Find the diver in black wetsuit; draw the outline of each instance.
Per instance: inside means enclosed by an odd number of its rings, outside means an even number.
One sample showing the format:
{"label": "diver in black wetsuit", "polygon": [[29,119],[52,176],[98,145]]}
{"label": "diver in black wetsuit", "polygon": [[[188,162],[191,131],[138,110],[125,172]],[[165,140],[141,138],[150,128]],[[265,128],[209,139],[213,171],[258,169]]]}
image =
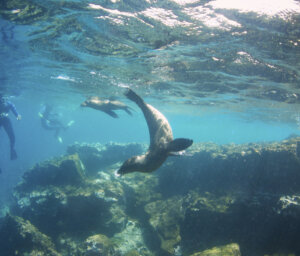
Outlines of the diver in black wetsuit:
{"label": "diver in black wetsuit", "polygon": [[58,114],[55,112],[53,110],[52,106],[45,104],[39,113],[39,115],[41,119],[41,124],[44,129],[49,130],[54,130],[55,132],[55,136],[60,143],[62,143],[62,139],[60,135],[61,130],[65,130],[71,126],[74,122],[75,121],[71,121],[66,125],[64,125],[60,119]]}
{"label": "diver in black wetsuit", "polygon": [[18,121],[19,120],[21,119],[21,115],[19,115],[13,103],[12,103],[4,98],[2,94],[0,94],[0,128],[3,127],[7,134],[9,138],[10,144],[10,159],[14,161],[17,157],[17,155],[14,147],[15,145],[15,137],[11,122],[8,116],[9,112],[11,110],[16,117]]}

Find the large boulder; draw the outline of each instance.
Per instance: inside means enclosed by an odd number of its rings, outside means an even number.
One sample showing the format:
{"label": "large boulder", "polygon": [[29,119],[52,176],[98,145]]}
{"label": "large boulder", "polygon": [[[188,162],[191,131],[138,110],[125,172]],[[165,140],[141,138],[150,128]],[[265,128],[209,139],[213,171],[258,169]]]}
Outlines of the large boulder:
{"label": "large boulder", "polygon": [[78,155],[74,154],[75,155],[69,155],[47,161],[37,164],[31,169],[24,173],[22,181],[16,186],[15,191],[16,194],[20,195],[36,189],[49,187],[53,186],[57,187],[74,186],[80,186],[84,184],[85,180],[85,169]]}
{"label": "large boulder", "polygon": [[184,213],[184,218],[180,226],[182,240],[181,243],[185,252],[190,253],[194,251],[204,250],[212,246],[227,244],[234,242],[240,245],[242,255],[255,255],[274,254],[282,250],[291,253],[299,253],[300,249],[297,239],[297,234],[300,229],[300,201],[298,196],[281,196],[270,194],[232,194],[217,196],[210,193],[202,193],[198,191],[191,191],[183,201]]}
{"label": "large boulder", "polygon": [[103,173],[99,174],[98,178],[90,180],[85,177],[83,166],[77,154],[67,156],[40,164],[24,174],[23,180],[15,189],[14,195],[16,203],[13,209],[13,213],[29,220],[41,230],[52,237],[56,237],[63,233],[67,234],[72,237],[85,237],[95,232],[103,232],[108,235],[112,235],[116,232],[119,232],[122,227],[126,217],[124,211],[124,193],[121,185],[116,179],[112,180],[109,178],[115,176]]}
{"label": "large boulder", "polygon": [[149,215],[149,223],[155,231],[156,234],[160,240],[162,250],[171,255],[175,254],[175,249],[177,245],[181,242],[180,228],[179,224],[183,218],[182,197],[174,197],[166,200],[160,200],[152,202],[146,205],[145,208],[146,213]]}
{"label": "large boulder", "polygon": [[29,221],[17,216],[7,215],[4,219],[2,224],[0,228],[0,242],[1,254],[2,256],[23,255],[30,255],[53,256],[58,256],[62,255],[57,252],[53,243],[51,239],[46,235],[42,233],[33,225]]}
{"label": "large boulder", "polygon": [[135,155],[139,155],[146,150],[146,145],[135,143],[122,144],[118,143],[113,143],[101,144],[97,143],[91,144],[84,143],[78,144],[80,143],[76,143],[69,146],[67,150],[67,154],[78,154],[80,158],[86,167],[87,173],[89,176],[93,176],[97,174],[97,172],[119,162],[122,162],[131,157]]}
{"label": "large boulder", "polygon": [[168,161],[160,168],[159,175],[159,186],[162,194],[170,196],[180,194],[180,195],[188,193],[192,189],[201,189],[203,193],[206,191],[219,194],[231,192],[238,192],[255,193],[257,190],[263,193],[284,194],[292,194],[299,191],[300,175],[300,159],[299,154],[300,136],[292,139],[271,143],[259,143],[218,145],[213,143],[195,143],[188,151],[187,156],[175,157],[169,157]]}

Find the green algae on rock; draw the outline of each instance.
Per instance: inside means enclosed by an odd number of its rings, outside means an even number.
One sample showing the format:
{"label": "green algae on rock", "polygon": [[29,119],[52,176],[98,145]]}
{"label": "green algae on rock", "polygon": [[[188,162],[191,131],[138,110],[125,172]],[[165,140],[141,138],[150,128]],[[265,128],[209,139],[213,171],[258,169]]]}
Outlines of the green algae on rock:
{"label": "green algae on rock", "polygon": [[103,179],[89,180],[85,177],[84,168],[77,154],[66,156],[37,165],[28,172],[24,174],[23,180],[15,189],[16,206],[14,208],[15,213],[29,220],[40,228],[44,232],[54,237],[59,236],[61,231],[67,234],[71,237],[80,237],[91,234],[96,231],[101,230],[111,234],[119,231],[124,224],[125,218],[123,200],[123,191],[119,184],[113,181]]}
{"label": "green algae on rock", "polygon": [[24,173],[22,183],[18,184],[15,190],[21,193],[41,187],[58,186],[56,187],[67,186],[78,186],[85,183],[85,172],[84,167],[77,154],[73,155],[68,155],[61,158],[57,158],[43,163],[35,165],[32,169]]}
{"label": "green algae on rock", "polygon": [[4,220],[0,230],[0,239],[1,255],[37,255],[58,256],[62,255],[55,250],[55,246],[49,237],[41,232],[27,220],[17,216],[7,215]]}
{"label": "green algae on rock", "polygon": [[145,210],[150,216],[149,222],[156,232],[161,242],[161,249],[171,254],[174,254],[174,248],[180,243],[181,239],[180,232],[180,228],[179,224],[183,217],[182,199],[179,197],[175,197],[165,200],[161,200],[149,203],[145,206]]}
{"label": "green algae on rock", "polygon": [[297,155],[297,147],[300,137],[279,142],[267,143],[253,143],[237,145],[233,144],[224,145],[220,146],[213,143],[195,143],[188,151],[190,156],[179,158],[173,158],[169,160],[169,165],[163,165],[159,174],[159,185],[163,194],[169,193],[169,196],[179,194],[185,194],[190,190],[196,188],[201,189],[203,193],[207,191],[217,194],[228,194],[228,192],[253,191],[251,192],[260,191],[266,193],[283,193],[292,194],[298,191],[298,185],[300,182],[300,161]]}
{"label": "green algae on rock", "polygon": [[[246,255],[273,255],[282,251],[297,254],[300,250],[298,243],[295,239],[300,229],[299,170],[298,144],[300,138],[293,138],[279,142],[259,144],[255,143],[240,145],[218,145],[210,143],[196,143],[189,151],[188,156],[170,159],[156,174],[147,175],[139,173],[123,178],[116,177],[113,170],[117,168],[122,157],[127,158],[128,150],[143,150],[143,145],[123,144],[77,144],[68,148],[72,154],[39,164],[26,173],[22,182],[16,187],[14,195],[16,200],[15,206],[11,208],[11,212],[29,221],[53,240],[59,253],[63,255],[85,255],[87,247],[91,256],[103,249],[102,242],[108,239],[112,244],[110,251],[117,255],[135,254],[144,256],[171,255],[191,255],[196,252],[200,255],[211,255],[199,253],[225,252],[219,245],[235,243],[239,245],[241,254]],[[35,248],[31,252],[47,255],[45,249]]]}
{"label": "green algae on rock", "polygon": [[86,246],[85,256],[95,256],[99,255],[112,256],[116,256],[113,243],[110,240],[107,236],[100,234],[96,234],[98,235],[94,235],[87,238],[85,242]]}
{"label": "green algae on rock", "polygon": [[114,242],[116,246],[116,251],[117,251],[122,255],[126,255],[132,253],[134,253],[134,251],[139,253],[138,255],[148,256],[152,256],[153,255],[150,250],[149,250],[145,244],[144,238],[143,235],[143,230],[139,222],[135,220],[128,220],[123,230],[112,237],[112,239]]}
{"label": "green algae on rock", "polygon": [[124,161],[128,158],[133,155],[142,153],[145,150],[146,146],[141,144],[135,143],[122,144],[120,143],[108,143],[104,145],[99,143],[88,144],[84,143],[78,144],[80,143],[76,143],[69,146],[67,150],[68,154],[78,154],[85,166],[87,171],[87,174],[91,176],[95,175],[99,171],[112,165],[118,162]]}
{"label": "green algae on rock", "polygon": [[240,249],[238,244],[228,244],[230,245],[215,247],[211,249],[206,250],[202,252],[195,253],[189,256],[241,256],[241,254]]}

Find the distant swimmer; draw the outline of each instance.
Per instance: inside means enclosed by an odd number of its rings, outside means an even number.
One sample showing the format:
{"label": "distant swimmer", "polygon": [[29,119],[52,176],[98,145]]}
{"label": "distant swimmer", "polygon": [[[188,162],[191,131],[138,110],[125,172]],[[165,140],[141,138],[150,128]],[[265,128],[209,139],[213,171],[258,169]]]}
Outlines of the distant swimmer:
{"label": "distant swimmer", "polygon": [[60,133],[63,130],[67,130],[70,126],[74,124],[74,122],[73,120],[71,121],[67,124],[66,125],[62,122],[60,117],[59,114],[54,111],[52,106],[48,104],[44,104],[42,108],[38,114],[41,119],[41,124],[44,129],[49,130],[54,130],[55,132],[55,138],[61,143],[63,142]]}
{"label": "distant swimmer", "polygon": [[11,160],[15,160],[17,158],[17,154],[14,147],[15,145],[15,137],[11,122],[8,116],[9,116],[9,112],[12,111],[14,115],[15,115],[17,120],[21,120],[21,115],[19,115],[13,103],[12,103],[4,98],[4,97],[0,92],[0,129],[3,125],[3,127],[7,134],[9,139],[10,145],[10,158]]}
{"label": "distant swimmer", "polygon": [[118,118],[118,115],[113,111],[116,110],[123,110],[130,115],[132,115],[131,111],[128,109],[130,109],[128,106],[121,102],[116,100],[111,100],[105,99],[107,100],[101,100],[99,97],[95,96],[93,97],[91,97],[85,101],[81,104],[81,107],[89,107],[98,110],[102,111],[114,118]]}
{"label": "distant swimmer", "polygon": [[128,89],[125,94],[126,97],[134,102],[139,106],[143,113],[147,123],[149,131],[150,137],[150,145],[148,150],[144,155],[134,156],[125,161],[121,167],[116,174],[118,175],[122,175],[133,172],[151,172],[155,170],[161,166],[167,158],[169,156],[176,152],[184,150],[193,144],[193,140],[183,138],[173,139],[172,129],[171,128],[168,121],[165,116],[152,106],[145,103],[143,99],[130,89]]}

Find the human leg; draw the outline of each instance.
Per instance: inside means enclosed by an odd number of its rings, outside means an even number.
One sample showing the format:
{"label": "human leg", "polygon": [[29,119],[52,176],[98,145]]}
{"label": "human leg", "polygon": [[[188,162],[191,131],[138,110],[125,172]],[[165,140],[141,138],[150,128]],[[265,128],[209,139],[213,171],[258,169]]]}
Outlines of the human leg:
{"label": "human leg", "polygon": [[3,126],[9,138],[10,144],[10,156],[11,160],[15,160],[17,157],[17,155],[15,149],[14,150],[15,144],[15,137],[12,125],[10,119],[6,117],[7,118],[3,118],[2,123]]}

